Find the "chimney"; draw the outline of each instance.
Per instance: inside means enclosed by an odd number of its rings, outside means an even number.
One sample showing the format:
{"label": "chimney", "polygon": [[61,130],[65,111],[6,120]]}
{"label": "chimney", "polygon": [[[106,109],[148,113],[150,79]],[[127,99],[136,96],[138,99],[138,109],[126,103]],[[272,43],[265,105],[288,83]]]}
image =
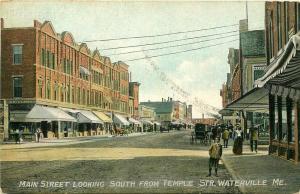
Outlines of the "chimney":
{"label": "chimney", "polygon": [[202,113],[202,117],[204,120],[204,113]]}
{"label": "chimney", "polygon": [[34,20],[34,27],[36,28],[40,28],[42,24],[37,20]]}
{"label": "chimney", "polygon": [[170,98],[170,102],[172,102],[172,98]]}
{"label": "chimney", "polygon": [[164,102],[164,99],[162,97],[162,102]]}
{"label": "chimney", "polygon": [[168,101],[169,103],[170,99],[168,96]]}
{"label": "chimney", "polygon": [[4,29],[4,19],[2,17],[0,22],[1,24],[1,29]]}
{"label": "chimney", "polygon": [[132,74],[133,73],[129,72],[129,80],[131,83],[132,79]]}

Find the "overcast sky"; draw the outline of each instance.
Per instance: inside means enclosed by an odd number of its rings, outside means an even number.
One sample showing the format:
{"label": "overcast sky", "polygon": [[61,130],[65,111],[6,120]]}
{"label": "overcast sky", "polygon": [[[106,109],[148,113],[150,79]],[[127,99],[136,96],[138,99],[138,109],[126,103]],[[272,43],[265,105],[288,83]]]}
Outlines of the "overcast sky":
{"label": "overcast sky", "polygon": [[[33,20],[37,18],[41,23],[47,20],[51,21],[57,33],[64,31],[70,31],[77,42],[89,40],[153,35],[201,29],[234,24],[238,24],[239,20],[246,18],[245,2],[126,2],[68,1],[42,2],[38,3],[32,2],[0,2],[0,17],[4,17],[5,27],[23,27],[33,26]],[[230,71],[227,62],[228,47],[238,48],[238,41],[208,48],[155,58],[151,59],[160,71],[155,71],[148,60],[142,60],[127,62],[132,73],[132,81],[137,81],[141,83],[140,90],[140,101],[154,101],[163,98],[172,97],[176,100],[187,101],[192,104],[195,97],[207,104],[221,109],[220,87],[226,81],[226,72]],[[195,42],[207,39],[218,39],[201,43],[150,51],[145,53],[150,56],[198,48],[236,39],[238,36],[219,39],[223,36],[234,35],[234,33],[215,36],[156,45],[112,50],[102,50],[111,47],[143,44],[215,34],[237,30],[238,26],[224,28],[149,38],[87,43],[92,50],[97,47],[102,55],[111,57],[112,61],[126,60],[145,57],[143,52],[119,55],[111,55],[123,52],[170,46]],[[249,30],[264,29],[264,2],[248,2]],[[162,71],[168,78],[190,94],[189,98],[185,98],[172,89],[170,84],[162,81],[159,75]],[[194,107],[193,117],[202,116],[203,108]]]}

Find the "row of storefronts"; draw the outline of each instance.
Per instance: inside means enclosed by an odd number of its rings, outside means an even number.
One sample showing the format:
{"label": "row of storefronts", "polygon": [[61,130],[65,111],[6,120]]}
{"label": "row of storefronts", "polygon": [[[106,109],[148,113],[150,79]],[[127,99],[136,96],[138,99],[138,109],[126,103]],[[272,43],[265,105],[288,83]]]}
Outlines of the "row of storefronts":
{"label": "row of storefronts", "polygon": [[[35,138],[35,133],[39,127],[44,138],[59,138],[83,136],[108,135],[113,135],[116,133],[116,129],[126,130],[126,133],[139,132],[159,131],[160,123],[146,120],[137,120],[117,113],[88,110],[83,110],[67,108],[46,106],[37,104],[11,104],[10,108],[11,108],[9,115],[9,129],[5,139],[12,139],[16,131],[22,130],[22,134],[25,139]],[[19,110],[13,110],[15,106]],[[24,107],[21,111],[20,107]]]}

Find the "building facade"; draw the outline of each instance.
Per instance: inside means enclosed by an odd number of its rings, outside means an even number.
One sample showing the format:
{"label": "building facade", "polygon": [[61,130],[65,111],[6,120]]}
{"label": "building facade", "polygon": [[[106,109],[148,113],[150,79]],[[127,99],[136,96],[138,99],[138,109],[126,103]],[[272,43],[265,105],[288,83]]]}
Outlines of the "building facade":
{"label": "building facade", "polygon": [[299,56],[300,57],[299,47],[300,41],[300,4],[297,2],[265,2],[265,26],[267,65],[266,72],[263,77],[258,80],[258,84],[268,89],[269,107],[270,137],[270,146],[269,153],[286,159],[295,161],[297,163],[300,159],[299,147],[300,139],[299,127],[300,119],[300,64]]}
{"label": "building facade", "polygon": [[2,24],[1,31],[2,68],[1,71],[1,99],[6,99],[9,109],[9,128],[13,129],[19,127],[24,120],[25,115],[36,105],[67,108],[71,109],[94,110],[100,111],[106,114],[118,113],[128,117],[129,113],[129,80],[128,65],[120,61],[113,64],[109,58],[101,55],[99,50],[91,51],[85,43],[77,44],[72,34],[68,32],[57,33],[50,21],[41,22],[34,20],[34,27],[12,28],[6,28]]}

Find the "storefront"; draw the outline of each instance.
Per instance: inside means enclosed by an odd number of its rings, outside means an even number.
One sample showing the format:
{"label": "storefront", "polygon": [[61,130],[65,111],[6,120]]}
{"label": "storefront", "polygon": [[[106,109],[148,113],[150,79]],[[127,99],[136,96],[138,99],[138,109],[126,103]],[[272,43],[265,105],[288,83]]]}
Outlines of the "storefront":
{"label": "storefront", "polygon": [[96,131],[97,135],[110,134],[108,133],[113,134],[111,133],[112,127],[112,123],[113,123],[112,119],[105,114],[105,113],[97,111],[93,111],[93,112],[104,124],[98,127]]}
{"label": "storefront", "polygon": [[142,124],[138,121],[132,118],[128,118],[128,120],[130,124],[131,133],[132,132],[136,132],[140,131],[141,125]]}
{"label": "storefront", "polygon": [[300,35],[294,35],[289,41],[280,55],[270,64],[266,73],[262,78],[257,81],[258,85],[266,87],[269,91],[268,95],[269,101],[269,110],[270,114],[269,118],[270,124],[270,144],[269,153],[286,159],[295,161],[296,163],[300,160],[299,148],[300,132],[299,134],[300,111],[300,59]]}
{"label": "storefront", "polygon": [[102,128],[104,123],[93,113],[91,111],[81,110],[77,113],[78,129],[78,135],[81,136],[93,136],[97,134],[95,133],[101,129],[99,128]]}
{"label": "storefront", "polygon": [[43,106],[39,105],[35,105],[26,115],[23,122],[21,122],[24,128],[24,129],[20,127],[17,129],[21,130],[20,129],[24,130],[24,136],[28,133],[34,134],[35,130],[39,127],[40,128],[42,132],[42,136],[45,138],[61,138],[69,136],[74,134],[74,129],[73,124],[77,122],[75,118],[69,115],[60,109],[58,108]]}
{"label": "storefront", "polygon": [[121,115],[117,114],[113,114],[113,119],[114,127],[125,129],[128,129],[130,125],[130,123],[128,122],[126,118]]}

